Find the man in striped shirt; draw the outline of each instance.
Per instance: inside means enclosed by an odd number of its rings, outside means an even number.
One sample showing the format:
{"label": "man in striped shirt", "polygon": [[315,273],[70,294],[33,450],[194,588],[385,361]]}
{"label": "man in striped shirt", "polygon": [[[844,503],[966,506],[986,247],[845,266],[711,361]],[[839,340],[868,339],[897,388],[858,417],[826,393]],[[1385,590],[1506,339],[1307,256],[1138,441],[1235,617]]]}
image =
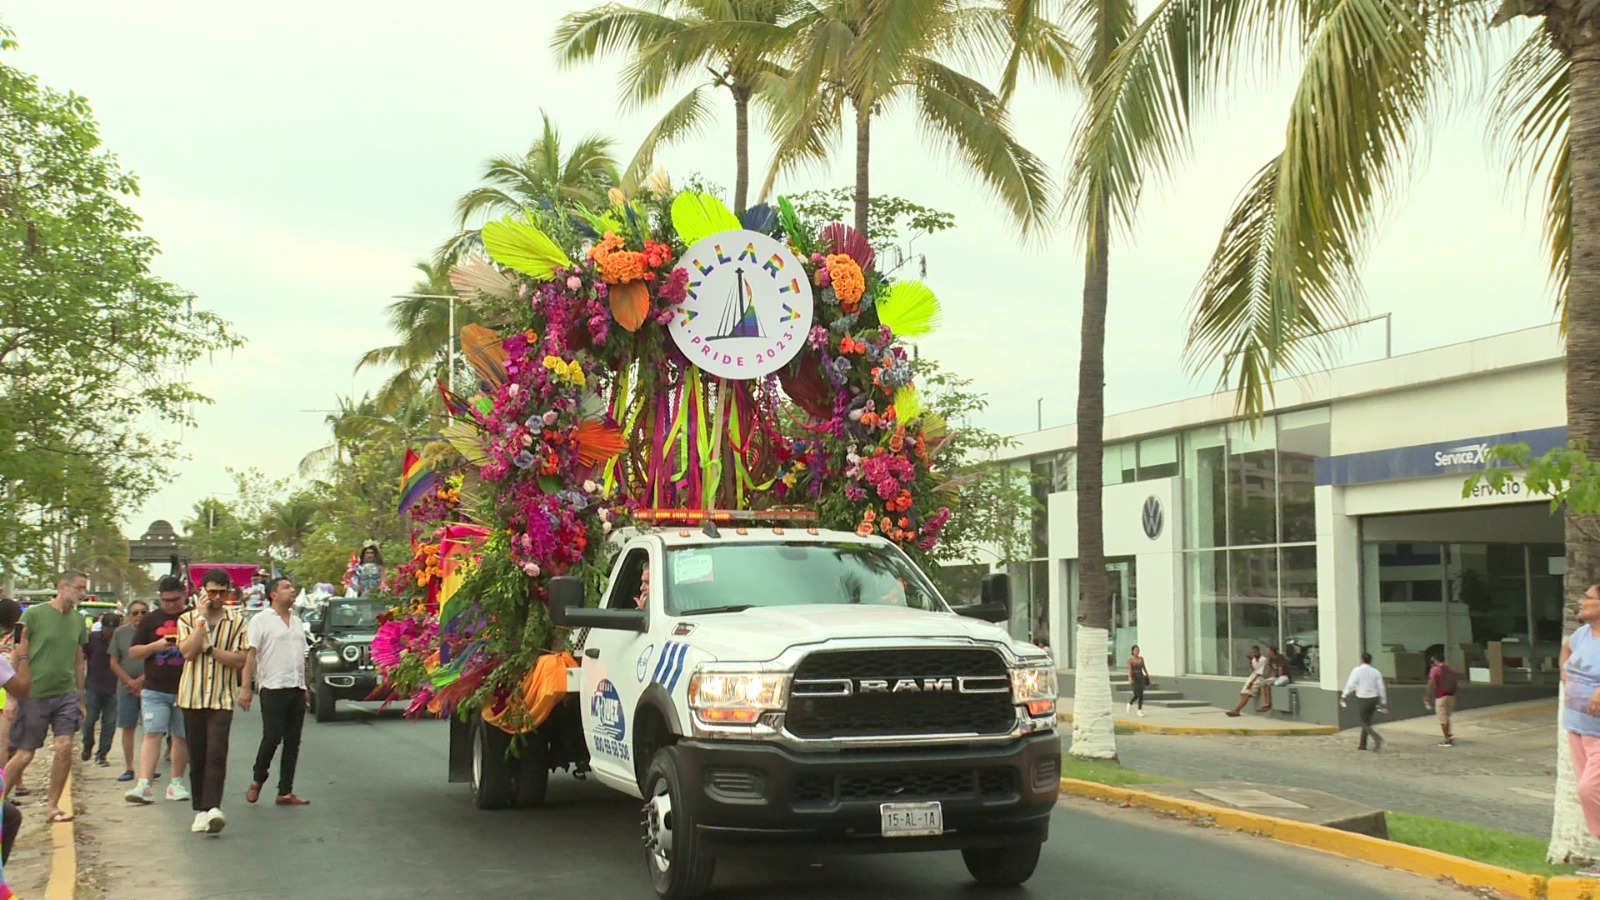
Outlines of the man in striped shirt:
{"label": "man in striped shirt", "polygon": [[241,676],[249,647],[246,622],[241,618],[228,615],[225,603],[232,589],[230,576],[222,569],[212,569],[202,576],[204,595],[197,606],[178,619],[178,644],[185,661],[180,681],[177,704],[182,711],[190,752],[192,802],[196,815],[191,831],[216,834],[227,824],[221,809],[233,708],[240,692]]}

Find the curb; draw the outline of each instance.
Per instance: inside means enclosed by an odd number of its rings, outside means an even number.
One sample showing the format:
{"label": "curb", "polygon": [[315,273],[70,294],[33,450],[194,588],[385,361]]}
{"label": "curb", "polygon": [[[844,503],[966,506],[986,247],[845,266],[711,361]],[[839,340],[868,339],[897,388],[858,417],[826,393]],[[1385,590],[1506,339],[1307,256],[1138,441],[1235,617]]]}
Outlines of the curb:
{"label": "curb", "polygon": [[[1300,736],[1337,734],[1341,730],[1335,726],[1309,726],[1258,728],[1235,728],[1223,726],[1182,726],[1154,724],[1114,717],[1115,727],[1136,733],[1175,735],[1223,735],[1246,736]],[[1057,715],[1060,721],[1072,723],[1073,713],[1062,712]]]}
{"label": "curb", "polygon": [[[74,900],[77,877],[76,865],[75,824],[74,820],[50,826],[53,847],[50,871],[45,893],[45,900]],[[62,812],[71,815],[76,815],[72,797],[73,775],[70,769],[63,787],[61,802]]]}
{"label": "curb", "polygon": [[1063,791],[1079,796],[1149,808],[1194,820],[1207,819],[1218,826],[1431,878],[1447,878],[1467,887],[1490,889],[1525,900],[1568,898],[1572,900],[1600,900],[1600,880],[1561,876],[1549,878],[1492,866],[1434,851],[1313,824],[1299,822],[1158,794],[1133,788],[1062,778],[1060,782]]}

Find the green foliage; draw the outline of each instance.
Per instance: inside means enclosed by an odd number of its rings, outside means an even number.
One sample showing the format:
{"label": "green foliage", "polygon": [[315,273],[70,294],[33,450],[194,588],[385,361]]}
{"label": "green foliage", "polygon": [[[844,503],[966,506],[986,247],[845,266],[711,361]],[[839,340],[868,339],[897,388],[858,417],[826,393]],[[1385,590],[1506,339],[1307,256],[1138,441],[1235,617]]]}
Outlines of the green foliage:
{"label": "green foliage", "polygon": [[1464,483],[1462,497],[1470,497],[1483,489],[1503,494],[1518,490],[1530,496],[1548,496],[1551,513],[1558,513],[1565,507],[1582,516],[1600,513],[1600,471],[1587,459],[1585,442],[1573,440],[1566,447],[1556,448],[1535,458],[1526,442],[1492,447],[1487,455],[1490,468],[1472,475]]}
{"label": "green foliage", "polygon": [[955,498],[949,505],[953,514],[931,556],[922,562],[934,564],[970,560],[998,552],[999,563],[1028,557],[1028,525],[1038,508],[1026,477],[993,460],[1016,442],[1007,436],[968,424],[988,407],[987,398],[971,389],[971,379],[941,370],[931,359],[917,362],[918,378],[924,405],[948,424],[950,437],[939,450],[939,472],[947,477]]}
{"label": "green foliage", "polygon": [[[53,90],[14,68],[0,64],[0,574],[38,573],[54,565],[52,540],[105,521],[104,511],[129,508],[169,476],[178,445],[153,434],[163,426],[192,424],[191,409],[209,400],[194,390],[183,376],[188,363],[243,343],[216,314],[196,308],[193,295],[151,273],[158,245],[140,231],[140,220],[125,202],[137,193],[137,182],[102,145],[87,99]],[[11,45],[8,35],[0,35],[0,51]]]}
{"label": "green foliage", "polygon": [[[931,234],[956,227],[954,214],[921,205],[893,195],[876,195],[870,198],[868,214],[868,240],[875,247],[885,247],[898,241],[902,233],[917,234]],[[788,198],[799,220],[799,226],[804,233],[815,234],[830,222],[853,222],[853,188],[806,191]]]}
{"label": "green foliage", "polygon": [[1571,875],[1577,867],[1569,865],[1552,865],[1546,861],[1547,842],[1540,838],[1464,823],[1393,811],[1385,813],[1389,840],[1495,866],[1537,875]]}
{"label": "green foliage", "polygon": [[228,473],[236,488],[231,496],[204,498],[195,504],[191,515],[181,522],[182,531],[188,536],[190,560],[218,563],[254,563],[270,566],[275,560],[273,530],[268,523],[276,501],[290,494],[287,479],[271,479],[258,469],[238,470],[229,468]]}

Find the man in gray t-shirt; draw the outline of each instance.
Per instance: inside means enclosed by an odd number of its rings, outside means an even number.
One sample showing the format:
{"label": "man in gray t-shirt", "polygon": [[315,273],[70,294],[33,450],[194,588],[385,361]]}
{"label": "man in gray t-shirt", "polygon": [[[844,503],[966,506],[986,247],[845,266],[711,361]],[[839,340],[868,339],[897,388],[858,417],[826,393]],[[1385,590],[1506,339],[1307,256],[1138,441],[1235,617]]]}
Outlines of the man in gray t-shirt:
{"label": "man in gray t-shirt", "polygon": [[145,660],[132,657],[130,652],[135,631],[149,609],[147,602],[135,600],[128,607],[129,621],[114,632],[109,652],[111,668],[117,679],[117,726],[121,732],[126,771],[119,777],[118,781],[131,781],[135,778],[133,763],[134,733],[140,721],[141,698]]}

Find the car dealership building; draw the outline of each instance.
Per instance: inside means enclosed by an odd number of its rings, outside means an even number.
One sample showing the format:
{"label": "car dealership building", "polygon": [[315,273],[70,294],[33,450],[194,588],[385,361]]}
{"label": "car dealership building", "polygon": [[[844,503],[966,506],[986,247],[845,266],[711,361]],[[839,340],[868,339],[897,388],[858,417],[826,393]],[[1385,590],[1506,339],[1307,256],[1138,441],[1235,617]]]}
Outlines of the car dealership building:
{"label": "car dealership building", "polygon": [[[1279,646],[1293,662],[1294,691],[1273,697],[1280,715],[1310,722],[1338,723],[1337,692],[1364,650],[1392,683],[1397,715],[1420,714],[1427,653],[1441,651],[1470,682],[1461,690],[1463,707],[1555,694],[1565,565],[1561,519],[1522,486],[1462,492],[1467,476],[1485,467],[1484,453],[1494,445],[1523,441],[1537,453],[1564,444],[1564,366],[1559,332],[1554,325],[1329,370],[1278,384],[1263,421],[1238,420],[1232,393],[1216,394],[1108,417],[1105,425],[1104,534],[1113,595],[1112,660],[1118,670],[1136,642],[1161,688],[1181,690],[1186,698],[1231,707],[1246,672],[1250,645]],[[1079,665],[1071,639],[1077,606],[1075,425],[1018,435],[1006,462],[1031,474],[1043,510],[1034,523],[1030,560],[1012,564],[1015,598],[1014,633],[1050,644],[1063,670]]]}

